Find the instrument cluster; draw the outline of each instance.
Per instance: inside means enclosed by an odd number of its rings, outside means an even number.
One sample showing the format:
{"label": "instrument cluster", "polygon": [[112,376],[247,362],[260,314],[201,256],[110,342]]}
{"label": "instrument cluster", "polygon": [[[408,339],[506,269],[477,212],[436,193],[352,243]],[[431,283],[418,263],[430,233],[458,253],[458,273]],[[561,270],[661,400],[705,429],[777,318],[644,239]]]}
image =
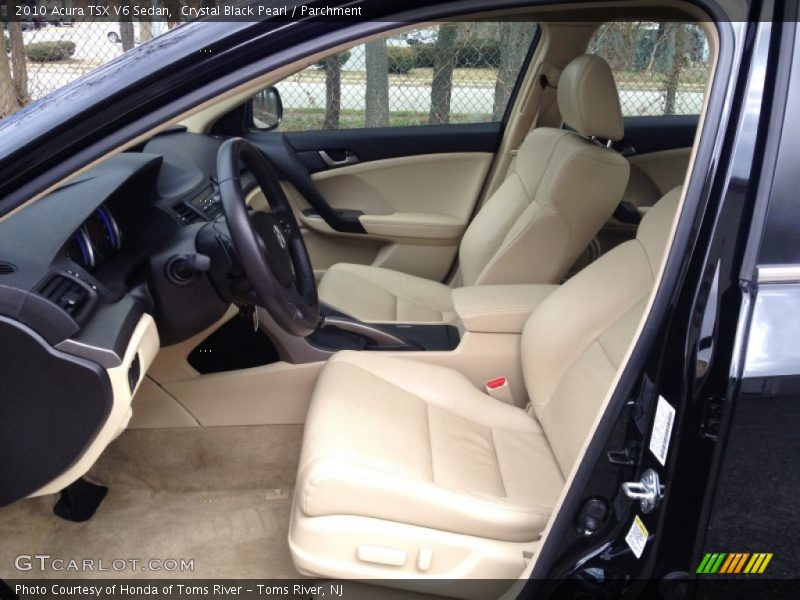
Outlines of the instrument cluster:
{"label": "instrument cluster", "polygon": [[96,210],[71,237],[66,247],[66,253],[68,257],[88,270],[93,270],[115,253],[122,249],[125,240],[117,221],[109,208],[105,204]]}

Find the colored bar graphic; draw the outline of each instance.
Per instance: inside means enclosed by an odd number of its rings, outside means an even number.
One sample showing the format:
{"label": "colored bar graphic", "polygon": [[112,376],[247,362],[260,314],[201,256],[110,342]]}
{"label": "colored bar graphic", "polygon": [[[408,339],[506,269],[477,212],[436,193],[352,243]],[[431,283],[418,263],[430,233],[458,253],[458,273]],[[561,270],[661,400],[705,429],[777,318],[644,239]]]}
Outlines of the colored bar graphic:
{"label": "colored bar graphic", "polygon": [[767,566],[773,557],[773,553],[705,553],[703,558],[697,568],[696,573],[701,574],[763,574]]}
{"label": "colored bar graphic", "polygon": [[746,561],[750,555],[749,553],[744,553],[740,555],[740,558],[731,572],[736,573],[736,574],[740,573]]}
{"label": "colored bar graphic", "polygon": [[767,566],[771,560],[773,556],[773,553],[767,553],[764,558],[763,561],[760,566],[758,572],[759,574],[764,573],[765,570]]}
{"label": "colored bar graphic", "polygon": [[747,574],[753,572],[753,568],[761,559],[759,558],[763,555],[756,553],[754,553],[744,569],[744,573]]}
{"label": "colored bar graphic", "polygon": [[710,573],[717,573],[722,563],[726,556],[726,553],[720,553],[714,564],[712,565],[710,569]]}
{"label": "colored bar graphic", "polygon": [[706,553],[703,558],[701,562],[697,568],[696,573],[701,574],[699,573],[703,573],[707,572],[705,570],[709,561],[710,561],[711,554],[710,553]]}
{"label": "colored bar graphic", "polygon": [[721,570],[720,568],[720,573],[726,573],[730,572],[731,567],[735,564],[738,559],[739,554],[728,554],[726,559],[722,565]]}

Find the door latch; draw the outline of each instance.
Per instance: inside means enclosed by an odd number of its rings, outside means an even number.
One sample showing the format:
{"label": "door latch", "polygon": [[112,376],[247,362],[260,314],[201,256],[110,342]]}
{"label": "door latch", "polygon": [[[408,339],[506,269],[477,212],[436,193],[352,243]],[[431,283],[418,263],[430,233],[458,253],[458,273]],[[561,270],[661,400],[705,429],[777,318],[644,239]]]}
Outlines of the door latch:
{"label": "door latch", "polygon": [[657,472],[652,469],[647,469],[642,475],[639,481],[631,482],[626,482],[622,484],[623,491],[627,497],[633,500],[639,500],[641,512],[647,514],[657,507],[663,495],[664,487],[661,483]]}

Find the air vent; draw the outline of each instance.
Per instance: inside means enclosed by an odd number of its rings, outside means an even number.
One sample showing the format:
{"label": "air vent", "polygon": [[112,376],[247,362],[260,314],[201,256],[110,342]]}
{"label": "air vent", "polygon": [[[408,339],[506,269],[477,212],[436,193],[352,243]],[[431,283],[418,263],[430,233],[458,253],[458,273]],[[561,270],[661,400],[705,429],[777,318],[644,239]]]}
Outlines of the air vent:
{"label": "air vent", "polygon": [[54,275],[41,289],[40,294],[47,299],[61,308],[70,315],[76,316],[86,304],[90,297],[88,290],[75,280],[69,277],[62,275]]}
{"label": "air vent", "polygon": [[193,223],[198,221],[202,218],[195,211],[183,202],[179,202],[171,207],[181,222],[185,224]]}
{"label": "air vent", "polygon": [[4,275],[12,273],[16,271],[16,266],[11,263],[3,261],[0,261],[0,275]]}

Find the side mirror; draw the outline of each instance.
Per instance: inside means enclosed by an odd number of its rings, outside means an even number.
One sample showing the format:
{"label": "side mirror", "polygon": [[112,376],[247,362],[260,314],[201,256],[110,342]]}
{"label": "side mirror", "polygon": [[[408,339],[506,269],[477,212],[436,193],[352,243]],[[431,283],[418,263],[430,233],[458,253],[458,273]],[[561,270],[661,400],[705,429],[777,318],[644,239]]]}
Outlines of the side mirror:
{"label": "side mirror", "polygon": [[277,89],[273,87],[270,87],[262,90],[250,99],[250,110],[252,125],[255,129],[265,131],[277,128],[281,124],[283,113],[283,107],[280,95]]}

